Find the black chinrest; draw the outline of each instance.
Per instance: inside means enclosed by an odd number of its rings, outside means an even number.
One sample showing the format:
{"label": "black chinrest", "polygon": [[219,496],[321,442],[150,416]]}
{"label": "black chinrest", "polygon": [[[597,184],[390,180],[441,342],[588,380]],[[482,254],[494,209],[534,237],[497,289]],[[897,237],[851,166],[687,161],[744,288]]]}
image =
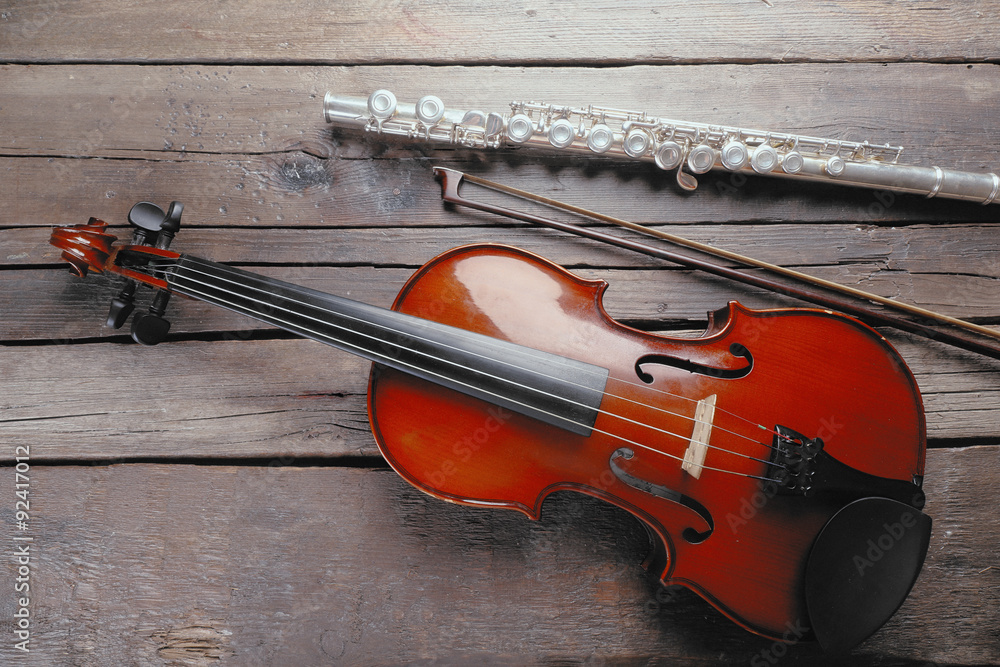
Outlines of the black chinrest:
{"label": "black chinrest", "polygon": [[844,507],[827,522],[814,543],[807,562],[805,581],[806,603],[814,635],[825,652],[847,651],[873,634],[895,613],[910,591],[920,571],[928,548],[932,522],[930,517],[910,505],[885,498],[861,498]]}

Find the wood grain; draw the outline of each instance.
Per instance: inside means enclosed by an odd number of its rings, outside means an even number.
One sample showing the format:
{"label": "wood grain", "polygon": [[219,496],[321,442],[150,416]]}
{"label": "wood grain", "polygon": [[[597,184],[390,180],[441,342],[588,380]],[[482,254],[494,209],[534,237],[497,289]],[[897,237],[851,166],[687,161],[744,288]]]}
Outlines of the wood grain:
{"label": "wood grain", "polygon": [[[970,169],[973,160],[992,162],[993,152],[978,139],[996,132],[996,119],[974,113],[997,99],[998,69],[988,64],[804,64],[748,65],[581,67],[428,66],[348,67],[196,65],[150,66],[118,65],[2,66],[4,149],[15,153],[81,156],[130,151],[193,153],[258,154],[304,148],[319,156],[358,157],[372,152],[354,133],[337,134],[341,140],[332,144],[321,110],[325,92],[364,97],[377,88],[390,88],[401,101],[415,102],[421,95],[436,93],[449,108],[505,112],[511,100],[533,100],[565,105],[600,105],[643,111],[662,117],[860,141],[865,139],[905,146],[915,160],[942,158],[941,151],[953,151],[968,163],[945,165]],[[60,109],[40,123],[35,114],[40,105]]]}
{"label": "wood grain", "polygon": [[[51,467],[38,464],[32,467],[33,512],[31,528],[33,629],[31,664],[297,664],[375,664],[431,661],[447,663],[541,664],[576,656],[617,664],[749,663],[756,657],[781,654],[783,664],[843,664],[844,657],[823,657],[811,643],[780,647],[742,631],[688,591],[663,591],[639,566],[646,548],[645,532],[628,514],[569,493],[551,498],[539,524],[515,513],[452,506],[419,494],[388,470],[275,466],[104,465]],[[1000,659],[997,572],[1000,525],[988,498],[1000,479],[1000,467],[994,448],[930,451],[926,489],[935,526],[927,562],[912,594],[886,627],[850,655],[852,665],[884,664],[880,655],[898,655],[893,664],[986,664]],[[0,645],[3,660],[15,659],[10,641]],[[12,497],[12,474],[1,479],[5,497]],[[9,578],[15,565],[5,558],[0,569]],[[9,618],[11,598],[5,595],[0,602]]]}
{"label": "wood grain", "polygon": [[[991,208],[819,184],[791,185],[768,178],[716,173],[703,176],[700,191],[685,197],[669,175],[651,165],[513,150],[486,154],[398,141],[381,141],[325,124],[321,116],[322,95],[328,90],[363,96],[377,87],[391,87],[404,101],[434,91],[459,108],[505,109],[511,99],[526,98],[573,104],[605,103],[690,120],[724,123],[852,140],[871,139],[905,146],[904,161],[983,172],[994,168],[999,125],[991,111],[1000,101],[1000,71],[993,67],[925,64],[876,66],[852,63],[744,66],[584,68],[352,67],[52,66],[48,67],[0,66],[0,125],[0,171],[12,186],[11,205],[0,210],[0,225],[48,225],[90,215],[121,220],[134,201],[183,199],[197,224],[253,226],[438,224],[427,212],[441,210],[430,167],[444,164],[608,213],[645,222],[822,221],[852,220],[865,224],[924,221],[990,221]],[[38,107],[67,109],[38,123]]]}
{"label": "wood grain", "polygon": [[[524,247],[565,266],[584,277],[609,282],[604,305],[614,319],[656,328],[698,327],[707,313],[734,299],[754,308],[805,306],[809,304],[583,240],[522,226],[485,228],[298,231],[189,230],[176,248],[238,264],[285,281],[387,307],[417,265],[448,249],[471,243],[495,242]],[[814,228],[771,225],[727,228],[724,242],[716,241],[714,228],[689,227],[686,236],[745,252],[766,261],[795,266],[807,273],[952,315],[989,324],[1000,318],[1000,303],[992,286],[998,278],[997,237],[990,228],[967,226],[912,227],[892,230],[826,226]],[[3,275],[9,288],[0,293],[0,309],[19,315],[0,321],[0,336],[7,340],[66,340],[107,337],[117,333],[103,326],[108,304],[122,283],[105,275],[79,280],[62,269],[28,268],[58,263],[58,252],[47,244],[48,229],[0,230],[9,262]],[[186,299],[176,299],[170,310],[174,333],[229,333],[258,329],[260,325],[243,317]],[[140,294],[140,306],[148,300]]]}
{"label": "wood grain", "polygon": [[137,11],[122,11],[131,4],[89,0],[68,5],[59,1],[9,4],[0,23],[0,60],[15,62],[198,62],[382,64],[417,62],[445,64],[501,61],[514,64],[567,63],[607,64],[634,62],[695,63],[725,61],[750,62],[948,60],[996,60],[999,54],[991,28],[998,22],[996,4],[982,0],[968,2],[904,3],[870,0],[842,4],[765,2],[758,0],[659,3],[656,7],[633,1],[617,3],[613,7],[591,0],[567,5],[551,0],[522,4],[483,0],[457,7],[415,2],[338,2],[336,12],[317,0],[292,4],[272,0],[211,8],[196,0],[140,4]]}
{"label": "wood grain", "polygon": [[[461,245],[490,242],[514,245],[539,254],[573,270],[598,267],[620,269],[680,268],[672,263],[547,229],[511,221],[504,217],[441,207],[439,201],[419,210],[434,224],[409,226],[400,220],[395,227],[328,227],[315,228],[277,227],[253,228],[200,226],[196,211],[190,211],[191,224],[178,235],[175,250],[225,263],[262,267],[295,264],[303,268],[340,267],[417,268],[436,255]],[[765,261],[826,269],[842,268],[847,279],[853,269],[856,280],[874,282],[880,273],[904,272],[920,276],[964,274],[988,281],[1000,277],[1000,241],[992,226],[967,224],[910,225],[898,228],[849,224],[806,225],[781,223],[735,224],[724,225],[648,225],[652,228],[676,233],[688,239],[715,245],[726,250],[743,251]],[[0,228],[0,270],[18,270],[50,265],[64,269],[57,250],[48,243],[51,227]],[[127,243],[131,231],[109,216],[109,232]],[[669,248],[664,242],[604,226],[608,232]]]}
{"label": "wood grain", "polygon": [[[38,347],[26,355],[22,347],[0,348],[0,366],[4,373],[6,391],[0,401],[1,425],[8,443],[34,446],[35,457],[46,460],[83,460],[188,459],[378,456],[367,421],[366,390],[368,363],[313,342],[300,340],[257,340],[252,334],[231,336],[229,341],[166,343],[150,349],[133,344],[100,343]],[[1000,381],[996,363],[937,347],[920,340],[897,340],[923,394],[931,444],[980,442],[995,436],[996,406],[1000,401]],[[12,461],[13,452],[0,450],[0,460]]]}
{"label": "wood grain", "polygon": [[[521,150],[480,152],[375,138],[325,124],[320,110],[325,91],[363,96],[385,86],[407,102],[432,92],[452,107],[503,111],[514,98],[635,109],[666,117],[905,146],[902,162],[983,172],[998,171],[1000,60],[996,37],[1000,3],[987,0],[812,2],[713,0],[698,3],[498,2],[276,2],[0,1],[0,454],[4,557],[0,561],[3,586],[13,581],[15,446],[31,450],[32,652],[27,657],[0,640],[0,663],[36,665],[380,664],[843,665],[1000,664],[998,521],[992,499],[1000,477],[1000,376],[996,362],[890,331],[883,332],[910,365],[923,392],[930,440],[926,484],[935,531],[927,564],[911,596],[883,630],[848,656],[821,656],[812,646],[774,644],[746,634],[691,593],[663,591],[638,567],[646,548],[643,528],[624,513],[572,495],[552,498],[542,521],[439,503],[408,487],[378,459],[365,414],[367,363],[191,301],[173,299],[169,342],[143,349],[102,323],[117,285],[106,277],[72,278],[46,241],[51,227],[102,217],[121,231],[133,202],[181,200],[187,207],[175,248],[386,307],[412,271],[440,251],[469,242],[496,241],[522,246],[611,285],[605,299],[610,315],[642,328],[695,336],[707,312],[734,298],[754,307],[783,307],[795,302],[565,236],[442,206],[431,167],[444,165],[993,326],[1000,325],[997,207],[712,172],[691,195],[653,165]],[[10,639],[16,598],[0,594],[0,630]],[[824,382],[804,369],[803,383]]]}

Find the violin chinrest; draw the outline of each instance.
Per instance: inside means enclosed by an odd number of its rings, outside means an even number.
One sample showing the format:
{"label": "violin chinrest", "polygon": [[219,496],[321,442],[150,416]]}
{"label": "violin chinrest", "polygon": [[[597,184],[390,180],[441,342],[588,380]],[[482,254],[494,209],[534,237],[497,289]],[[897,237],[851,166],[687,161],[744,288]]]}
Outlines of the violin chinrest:
{"label": "violin chinrest", "polygon": [[807,562],[805,584],[806,604],[815,638],[826,652],[844,652],[863,641],[880,628],[895,612],[906,598],[920,571],[929,545],[932,521],[930,517],[907,504],[885,498],[870,497],[857,500],[844,507],[828,521],[816,539]]}

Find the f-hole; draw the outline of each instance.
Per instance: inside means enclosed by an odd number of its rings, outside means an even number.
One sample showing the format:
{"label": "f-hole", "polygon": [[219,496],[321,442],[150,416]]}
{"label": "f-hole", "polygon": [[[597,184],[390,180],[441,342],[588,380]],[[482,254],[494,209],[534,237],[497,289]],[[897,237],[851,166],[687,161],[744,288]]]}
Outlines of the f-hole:
{"label": "f-hole", "polygon": [[692,544],[699,544],[709,537],[714,531],[715,527],[714,520],[708,509],[702,504],[693,498],[677,491],[635,476],[627,472],[617,463],[617,459],[628,460],[633,458],[634,452],[625,446],[614,451],[609,460],[609,466],[616,477],[622,482],[635,489],[649,494],[682,505],[696,514],[707,524],[707,530],[699,531],[692,527],[686,527],[682,532],[683,539]]}
{"label": "f-hole", "polygon": [[753,367],[753,356],[747,348],[738,342],[730,345],[729,352],[735,357],[745,359],[747,363],[743,367],[733,368],[725,368],[709,366],[686,359],[666,355],[654,354],[645,355],[636,360],[635,371],[638,377],[645,383],[650,384],[654,381],[653,376],[641,367],[646,364],[657,364],[669,366],[697,374],[719,379],[737,379],[742,378],[749,374]]}

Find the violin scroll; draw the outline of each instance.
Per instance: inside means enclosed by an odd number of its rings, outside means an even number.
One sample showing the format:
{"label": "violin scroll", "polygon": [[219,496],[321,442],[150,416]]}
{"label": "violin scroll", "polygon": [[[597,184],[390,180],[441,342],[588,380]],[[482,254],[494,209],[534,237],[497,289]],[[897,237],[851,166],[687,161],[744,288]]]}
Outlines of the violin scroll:
{"label": "violin scroll", "polygon": [[[134,300],[138,285],[142,283],[157,288],[148,313],[133,316],[131,336],[137,342],[151,346],[164,340],[171,324],[163,317],[171,293],[165,280],[139,271],[152,258],[177,258],[178,254],[167,251],[179,227],[184,204],[174,201],[166,213],[158,205],[148,202],[139,202],[129,210],[128,221],[134,230],[131,245],[113,246],[118,237],[107,232],[108,223],[93,217],[84,225],[54,229],[49,242],[62,251],[61,258],[69,263],[74,274],[84,278],[90,269],[100,274],[107,270],[126,277],[126,284],[112,301],[106,323],[114,329],[121,328],[135,309]],[[120,253],[128,254],[129,261],[119,261]]]}
{"label": "violin scroll", "polygon": [[50,243],[62,251],[61,258],[70,264],[71,272],[80,277],[85,277],[90,269],[102,274],[107,269],[114,251],[111,245],[118,239],[104,230],[109,224],[92,216],[87,224],[72,227],[58,228],[53,231],[50,238]]}

